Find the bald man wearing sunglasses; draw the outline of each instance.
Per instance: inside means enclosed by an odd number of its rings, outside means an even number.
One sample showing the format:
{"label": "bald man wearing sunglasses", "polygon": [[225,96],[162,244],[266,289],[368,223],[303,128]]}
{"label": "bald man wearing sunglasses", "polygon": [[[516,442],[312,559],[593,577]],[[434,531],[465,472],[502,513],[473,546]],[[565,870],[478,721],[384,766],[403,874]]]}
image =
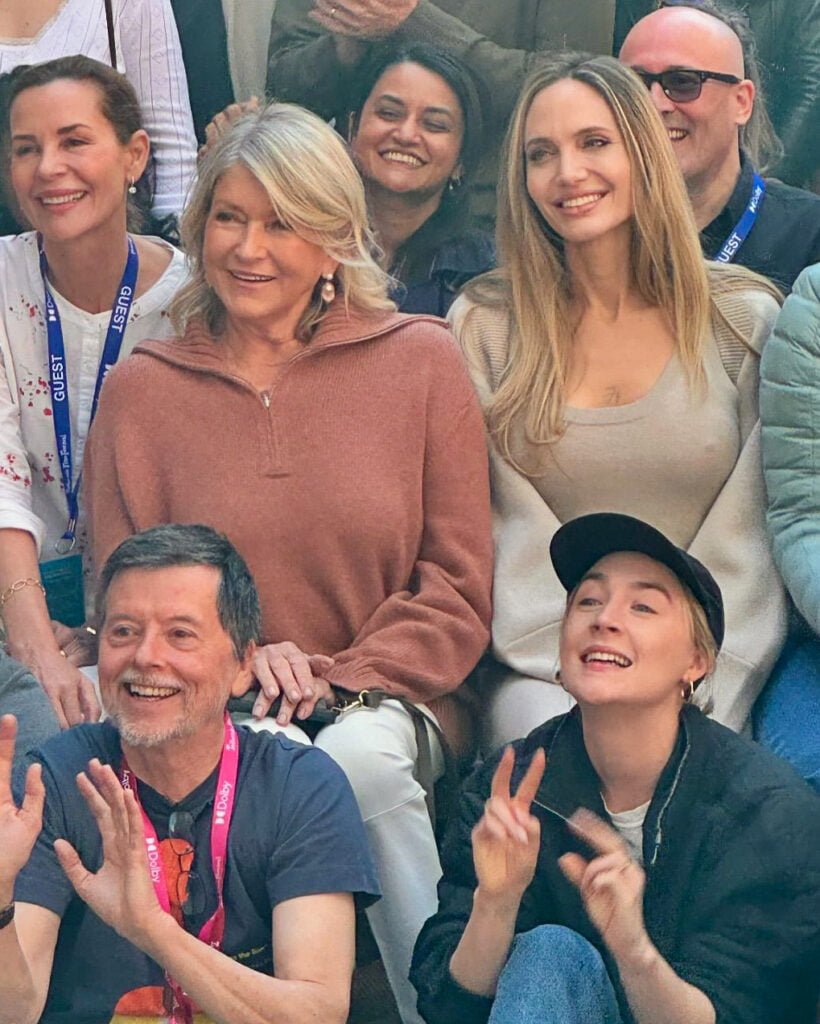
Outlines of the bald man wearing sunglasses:
{"label": "bald man wearing sunglasses", "polygon": [[665,124],[689,192],[705,255],[723,262],[736,262],[767,276],[787,293],[803,267],[820,261],[820,196],[764,177],[755,165],[765,142],[771,141],[771,127],[763,106],[751,35],[739,17],[706,0],[698,3],[677,3],[659,8],[636,23],[624,40],[619,59],[634,69],[644,81]]}

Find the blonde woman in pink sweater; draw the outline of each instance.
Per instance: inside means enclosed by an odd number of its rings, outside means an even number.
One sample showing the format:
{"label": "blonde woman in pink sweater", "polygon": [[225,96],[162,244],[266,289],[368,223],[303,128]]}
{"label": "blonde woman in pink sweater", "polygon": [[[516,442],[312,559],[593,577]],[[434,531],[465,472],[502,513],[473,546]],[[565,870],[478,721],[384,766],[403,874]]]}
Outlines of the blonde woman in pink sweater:
{"label": "blonde woman in pink sweater", "polygon": [[[305,719],[320,698],[331,704],[364,690],[380,690],[415,705],[454,735],[461,713],[453,694],[487,645],[490,614],[491,550],[487,460],[481,413],[457,349],[440,319],[399,315],[387,296],[388,279],[372,259],[363,186],[339,138],[320,119],[297,107],[276,104],[237,123],[207,156],[182,226],[193,275],[174,306],[181,339],[140,345],[129,364],[110,373],[88,448],[85,479],[95,564],[100,565],[124,535],[161,522],[204,522],[226,533],[248,561],[261,593],[265,641],[254,668],[261,688],[254,709],[260,717],[280,695],[279,722]],[[315,740],[344,767],[356,793],[380,869],[384,899],[368,912],[404,1021],[419,1021],[407,975],[415,935],[437,904],[438,856],[424,791],[415,776],[420,747],[412,715],[399,700],[387,700],[376,710],[347,710]],[[427,729],[433,772],[441,771],[442,751],[434,728]]]}

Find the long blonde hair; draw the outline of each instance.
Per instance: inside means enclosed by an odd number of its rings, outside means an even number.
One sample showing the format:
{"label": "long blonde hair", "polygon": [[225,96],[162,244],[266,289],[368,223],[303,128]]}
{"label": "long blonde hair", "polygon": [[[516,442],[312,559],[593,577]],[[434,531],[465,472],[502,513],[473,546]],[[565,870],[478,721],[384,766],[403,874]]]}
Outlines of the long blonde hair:
{"label": "long blonde hair", "polygon": [[547,226],[527,190],[524,152],[526,119],[535,96],[559,80],[572,79],[590,86],[608,103],[623,139],[632,171],[633,226],[630,259],[635,287],[645,302],[664,311],[676,340],[678,354],[692,386],[703,382],[703,345],[711,315],[710,285],[688,196],[665,130],[645,86],[633,72],[612,58],[571,54],[536,69],[525,82],[509,126],[500,180],[497,232],[500,269],[470,283],[464,291],[475,303],[499,307],[510,315],[510,341],[506,369],[487,410],[488,428],[503,457],[523,473],[537,476],[538,468],[519,464],[513,453],[514,427],[522,426],[526,441],[541,449],[563,435],[567,380],[575,325],[570,278],[562,239]]}
{"label": "long blonde hair", "polygon": [[[199,167],[197,181],[182,218],[181,235],[192,274],[171,305],[171,318],[181,333],[192,319],[201,319],[212,333],[219,334],[224,322],[224,306],[206,281],[203,260],[205,230],[217,182],[232,166],[243,165],[265,187],[277,219],[307,240],[317,244],[340,265],[334,277],[346,303],[363,311],[395,309],[388,295],[389,278],[372,257],[376,246],[369,229],[363,185],[342,141],[319,117],[296,105],[275,102],[238,120],[207,154]],[[321,279],[298,324],[297,337],[307,341],[326,310],[320,296]]]}

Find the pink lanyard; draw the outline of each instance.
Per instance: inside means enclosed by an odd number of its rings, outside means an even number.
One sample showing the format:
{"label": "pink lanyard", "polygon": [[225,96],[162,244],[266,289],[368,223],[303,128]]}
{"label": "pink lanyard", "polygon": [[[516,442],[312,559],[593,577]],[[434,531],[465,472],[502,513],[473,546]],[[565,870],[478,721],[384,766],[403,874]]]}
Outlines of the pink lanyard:
{"label": "pink lanyard", "polygon": [[[237,733],[227,712],[224,718],[224,741],[215,796],[211,828],[211,865],[217,888],[217,909],[199,930],[198,939],[220,950],[224,931],[224,917],[223,889],[229,829],[233,811],[239,758]],[[151,878],[158,901],[166,914],[171,912],[169,893],[161,860],[156,830],[140,803],[137,788],[137,781],[123,757],[119,775],[122,788],[131,790],[142,814],[145,842]],[[191,1024],[193,1017],[193,1003],[178,984],[166,974],[166,980],[174,998],[169,1024]]]}

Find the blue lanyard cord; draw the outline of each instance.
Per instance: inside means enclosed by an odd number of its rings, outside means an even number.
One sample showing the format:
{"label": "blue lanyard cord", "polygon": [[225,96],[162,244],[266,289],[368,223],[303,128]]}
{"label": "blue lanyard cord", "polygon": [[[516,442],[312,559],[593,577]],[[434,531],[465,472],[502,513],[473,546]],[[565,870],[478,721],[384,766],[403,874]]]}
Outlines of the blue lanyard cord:
{"label": "blue lanyard cord", "polygon": [[766,184],[762,177],[755,172],[753,179],[753,188],[745,211],[714,258],[717,261],[725,263],[732,262],[737,252],[743,244],[755,223],[766,192]]}
{"label": "blue lanyard cord", "polygon": [[[46,255],[40,242],[40,267],[44,285],[49,379],[57,453],[68,506],[68,525],[56,548],[62,553],[72,550],[75,542],[75,532],[79,511],[78,499],[81,480],[81,473],[74,478],[70,414],[64,341],[59,311],[48,287]],[[132,303],[138,274],[139,259],[136,246],[132,238],[128,235],[128,256],[109,322],[93,395],[89,426],[96,413],[102,385],[108,370],[118,361]]]}

